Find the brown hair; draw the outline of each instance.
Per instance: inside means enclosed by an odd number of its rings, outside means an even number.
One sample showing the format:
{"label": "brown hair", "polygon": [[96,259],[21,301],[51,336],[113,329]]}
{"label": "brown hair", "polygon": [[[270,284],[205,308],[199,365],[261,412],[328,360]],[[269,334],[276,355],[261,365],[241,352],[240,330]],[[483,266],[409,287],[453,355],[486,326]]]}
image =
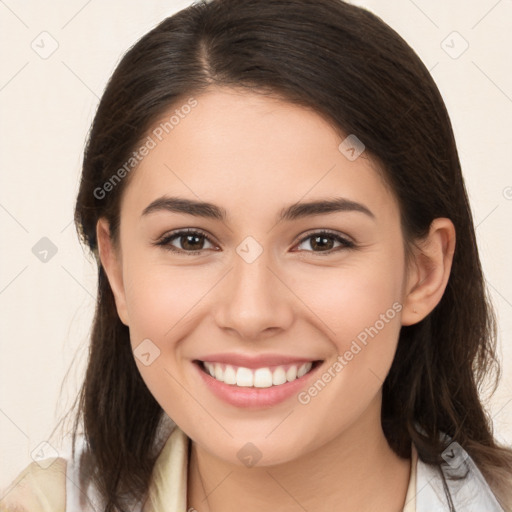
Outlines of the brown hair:
{"label": "brown hair", "polygon": [[438,464],[445,446],[439,436],[445,432],[470,453],[500,500],[505,500],[505,486],[512,476],[512,451],[497,445],[479,395],[484,378],[494,376],[494,393],[500,373],[496,352],[496,321],[485,288],[471,213],[450,120],[438,88],[418,56],[397,33],[371,12],[338,0],[217,0],[194,4],[161,22],[126,53],[114,72],[101,99],[87,142],[74,219],[80,236],[98,262],[98,294],[86,376],[79,397],[72,440],[82,419],[93,479],[106,500],[106,511],[123,510],[123,497],[142,499],[148,488],[156,455],[151,449],[163,411],[145,385],[133,360],[128,329],[117,316],[113,295],[97,254],[96,226],[99,217],[109,220],[113,241],[117,241],[120,198],[129,178],[125,178],[102,197],[96,192],[127,161],[136,146],[160,116],[181,99],[203,92],[212,84],[246,89],[251,92],[278,95],[290,102],[309,107],[329,119],[341,133],[356,134],[381,169],[398,200],[406,246],[426,235],[433,218],[449,217],[455,225],[457,242],[450,278],[440,303],[422,322],[401,329],[396,356],[383,386],[382,426],[393,450],[402,457],[409,457],[412,439],[423,462]]}

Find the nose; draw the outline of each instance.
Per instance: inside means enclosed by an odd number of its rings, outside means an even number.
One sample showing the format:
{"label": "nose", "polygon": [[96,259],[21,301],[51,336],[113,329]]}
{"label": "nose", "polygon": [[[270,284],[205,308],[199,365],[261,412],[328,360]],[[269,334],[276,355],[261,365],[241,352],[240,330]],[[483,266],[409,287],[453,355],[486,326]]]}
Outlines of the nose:
{"label": "nose", "polygon": [[219,290],[219,299],[216,305],[215,320],[219,328],[236,333],[238,337],[253,341],[276,335],[279,331],[288,329],[293,321],[293,315],[292,302],[294,295],[286,285],[284,277],[279,275],[278,271],[267,256],[268,252],[264,251],[257,259],[251,262],[245,260],[237,254],[234,255],[232,269],[225,278],[222,286]]}

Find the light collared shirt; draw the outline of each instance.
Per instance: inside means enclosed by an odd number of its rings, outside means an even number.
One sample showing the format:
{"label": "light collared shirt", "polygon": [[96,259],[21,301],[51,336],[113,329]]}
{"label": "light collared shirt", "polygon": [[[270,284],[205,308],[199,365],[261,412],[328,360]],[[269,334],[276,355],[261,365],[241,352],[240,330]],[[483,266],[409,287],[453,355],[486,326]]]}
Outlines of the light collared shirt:
{"label": "light collared shirt", "polygon": [[[404,505],[403,512],[450,512],[450,499],[456,512],[504,512],[473,461],[460,446],[454,443],[453,457],[455,462],[437,467],[423,463],[412,444],[410,477]],[[96,512],[103,509],[102,499],[91,484],[86,488],[80,488],[78,459],[83,448],[77,450],[75,457],[47,459],[31,463],[13,482],[0,502],[0,512],[14,512],[13,504],[23,508],[17,510],[32,512]],[[187,490],[189,437],[174,424],[170,430],[159,431],[161,449],[154,468],[147,499],[144,503],[133,504],[131,512],[187,512]],[[446,480],[445,487],[441,473],[446,477],[464,474],[464,480]]]}

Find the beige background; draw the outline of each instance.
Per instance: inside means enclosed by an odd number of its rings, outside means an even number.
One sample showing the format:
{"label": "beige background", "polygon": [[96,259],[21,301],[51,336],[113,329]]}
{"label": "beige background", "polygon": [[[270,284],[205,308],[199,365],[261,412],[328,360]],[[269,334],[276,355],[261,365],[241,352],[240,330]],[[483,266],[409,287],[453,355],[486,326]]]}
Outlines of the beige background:
{"label": "beige background", "polygon": [[[1,253],[0,280],[0,462],[0,488],[32,460],[31,455],[42,442],[49,441],[60,455],[67,451],[67,442],[59,444],[59,436],[50,438],[53,427],[72,402],[83,373],[95,297],[96,269],[81,249],[71,221],[84,142],[100,96],[108,78],[125,50],[160,21],[191,2],[154,0],[149,2],[76,0],[42,1],[0,0],[0,29],[3,35],[0,76],[0,166],[1,176],[0,201]],[[445,100],[452,120],[473,209],[484,270],[500,321],[500,352],[503,363],[503,379],[489,407],[499,439],[512,445],[512,278],[509,267],[511,257],[512,177],[510,159],[512,124],[512,0],[477,0],[357,0],[356,4],[368,7],[405,38],[431,71]],[[49,238],[58,251],[42,263],[31,250],[42,237]],[[70,371],[61,390],[61,384],[70,365]],[[44,446],[45,454],[52,455],[51,448]]]}

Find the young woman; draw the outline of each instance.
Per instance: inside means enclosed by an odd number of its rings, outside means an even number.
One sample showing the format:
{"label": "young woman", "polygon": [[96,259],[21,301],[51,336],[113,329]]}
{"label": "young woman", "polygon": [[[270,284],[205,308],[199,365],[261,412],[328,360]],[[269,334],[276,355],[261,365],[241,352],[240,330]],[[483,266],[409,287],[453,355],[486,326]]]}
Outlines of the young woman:
{"label": "young woman", "polygon": [[215,0],[192,5],[164,21],[129,50],[115,71],[100,102],[87,145],[75,219],[79,233],[98,261],[99,287],[87,373],[79,398],[74,435],[82,421],[85,435],[71,457],[31,464],[14,482],[1,510],[161,511],[308,510],[320,511],[512,511],[512,450],[497,445],[478,393],[480,383],[497,368],[495,318],[487,299],[471,214],[449,117],[435,83],[414,51],[380,19],[364,9],[336,0]]}

